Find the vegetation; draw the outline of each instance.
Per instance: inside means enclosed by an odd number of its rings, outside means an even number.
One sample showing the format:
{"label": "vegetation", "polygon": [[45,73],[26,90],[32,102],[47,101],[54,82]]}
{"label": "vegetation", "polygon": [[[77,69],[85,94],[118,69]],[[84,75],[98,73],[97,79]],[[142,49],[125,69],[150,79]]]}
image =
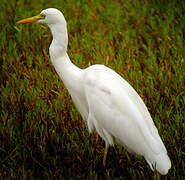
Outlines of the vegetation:
{"label": "vegetation", "polygon": [[18,20],[38,14],[43,9],[50,7],[56,7],[62,11],[68,23],[69,40],[68,53],[72,61],[81,68],[97,63],[104,64],[112,68],[128,81],[136,90],[145,102],[152,116],[167,149],[172,162],[172,167],[168,174],[161,179],[185,179],[185,173],[185,126],[184,122],[185,112],[185,39],[185,1],[171,0],[152,1],[144,0],[115,0],[103,1],[73,0],[65,1],[57,0],[53,1],[43,0],[22,1],[10,0],[0,4],[1,8],[0,17],[1,26],[0,35],[1,40],[0,75],[1,100],[0,115],[0,179],[113,179],[117,178],[128,179],[155,179],[154,174],[143,158],[131,155],[118,145],[115,148],[119,161],[120,175],[113,162],[112,155],[109,151],[106,169],[101,168],[104,148],[104,143],[101,138],[97,138],[96,133],[89,135],[85,124],[74,106],[68,93],[55,71],[50,61],[48,48],[52,38],[48,28],[42,28],[37,24],[18,26],[14,23]]}

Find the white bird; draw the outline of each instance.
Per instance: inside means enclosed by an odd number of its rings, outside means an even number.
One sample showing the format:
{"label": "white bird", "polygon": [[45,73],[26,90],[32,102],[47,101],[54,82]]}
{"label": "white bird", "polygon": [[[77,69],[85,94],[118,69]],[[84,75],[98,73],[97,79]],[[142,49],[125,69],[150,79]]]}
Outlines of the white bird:
{"label": "white bird", "polygon": [[93,65],[85,69],[81,69],[74,65],[69,58],[67,52],[68,38],[66,21],[62,13],[58,10],[54,8],[50,8],[42,11],[39,15],[16,22],[19,24],[37,22],[41,24],[45,24],[50,28],[53,38],[52,42],[49,48],[50,57],[56,71],[62,80],[71,95],[73,101],[87,125],[90,134],[94,129],[105,142],[105,147],[103,164],[105,164],[108,148],[110,146],[114,146],[115,141],[123,146],[130,152],[143,156],[152,170],[156,169],[160,174],[165,175],[171,167],[171,162],[169,158],[165,147],[160,137],[147,108],[140,97],[130,84],[114,71],[111,69],[103,65]]}

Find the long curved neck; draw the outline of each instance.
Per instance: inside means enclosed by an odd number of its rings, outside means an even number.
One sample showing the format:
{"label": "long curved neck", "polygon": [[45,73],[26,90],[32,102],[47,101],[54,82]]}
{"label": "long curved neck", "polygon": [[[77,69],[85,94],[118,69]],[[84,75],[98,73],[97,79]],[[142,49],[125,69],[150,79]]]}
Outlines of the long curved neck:
{"label": "long curved neck", "polygon": [[[51,31],[53,38],[52,42],[50,46],[50,48],[56,48],[54,49],[55,53],[55,56],[61,56],[61,54],[66,53],[67,50],[68,40],[67,28],[66,25],[60,24],[53,24],[49,25],[49,27]],[[52,55],[54,55],[53,53]]]}
{"label": "long curved neck", "polygon": [[56,71],[64,83],[68,90],[76,88],[75,87],[75,81],[80,75],[82,70],[73,64],[69,58],[67,52],[68,37],[67,34],[67,28],[62,25],[58,24],[51,26],[50,27],[53,38],[52,42],[50,46],[49,51],[52,63],[54,66]]}

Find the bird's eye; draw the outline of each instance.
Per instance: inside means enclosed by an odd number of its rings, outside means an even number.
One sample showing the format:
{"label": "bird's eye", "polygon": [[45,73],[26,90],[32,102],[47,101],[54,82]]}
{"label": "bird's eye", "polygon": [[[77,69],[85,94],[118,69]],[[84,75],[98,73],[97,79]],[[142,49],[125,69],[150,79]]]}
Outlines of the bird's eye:
{"label": "bird's eye", "polygon": [[40,14],[40,18],[43,19],[45,19],[46,15],[44,14]]}

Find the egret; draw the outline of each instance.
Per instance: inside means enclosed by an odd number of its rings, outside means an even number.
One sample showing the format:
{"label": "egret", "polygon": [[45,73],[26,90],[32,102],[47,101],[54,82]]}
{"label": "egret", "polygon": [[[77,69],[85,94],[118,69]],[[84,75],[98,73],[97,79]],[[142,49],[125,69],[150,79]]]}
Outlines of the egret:
{"label": "egret", "polygon": [[49,48],[49,52],[52,64],[53,64],[57,73],[68,90],[74,103],[87,125],[90,134],[94,129],[105,142],[105,146],[103,164],[105,164],[108,148],[110,146],[114,146],[115,143],[119,143],[130,152],[143,156],[152,170],[157,170],[160,174],[165,175],[171,167],[171,162],[167,154],[167,151],[160,137],[148,110],[143,101],[131,85],[113,70],[103,65],[93,65],[84,69],[79,68],[72,63],[67,53],[68,37],[66,20],[61,12],[54,8],[49,8],[42,11],[39,15],[19,21],[16,24],[20,24],[36,22],[40,24],[44,24],[48,26],[52,34],[53,39]]}

